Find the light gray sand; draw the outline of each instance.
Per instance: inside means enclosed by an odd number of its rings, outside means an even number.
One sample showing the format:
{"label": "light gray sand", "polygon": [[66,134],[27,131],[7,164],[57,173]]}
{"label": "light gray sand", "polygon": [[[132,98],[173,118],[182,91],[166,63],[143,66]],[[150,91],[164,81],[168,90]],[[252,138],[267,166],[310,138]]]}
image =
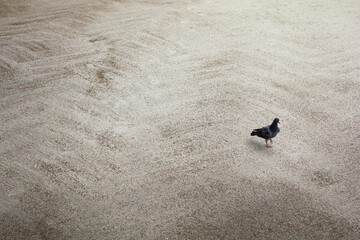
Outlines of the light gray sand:
{"label": "light gray sand", "polygon": [[[0,0],[0,7],[0,193],[0,239],[360,239],[360,147],[360,1],[295,1],[271,0],[241,1],[235,0],[179,1],[41,0]],[[271,123],[274,117],[279,117],[281,132],[274,140],[274,148],[266,149],[264,140],[249,136],[252,129]]]}

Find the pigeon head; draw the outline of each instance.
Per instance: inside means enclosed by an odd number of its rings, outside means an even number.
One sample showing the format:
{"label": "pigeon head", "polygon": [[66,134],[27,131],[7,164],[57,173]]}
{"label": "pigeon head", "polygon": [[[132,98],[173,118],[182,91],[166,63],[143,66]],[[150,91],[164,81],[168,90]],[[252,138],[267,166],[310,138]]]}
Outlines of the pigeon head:
{"label": "pigeon head", "polygon": [[279,123],[280,125],[280,121],[279,118],[275,118],[273,121],[273,124],[278,124]]}

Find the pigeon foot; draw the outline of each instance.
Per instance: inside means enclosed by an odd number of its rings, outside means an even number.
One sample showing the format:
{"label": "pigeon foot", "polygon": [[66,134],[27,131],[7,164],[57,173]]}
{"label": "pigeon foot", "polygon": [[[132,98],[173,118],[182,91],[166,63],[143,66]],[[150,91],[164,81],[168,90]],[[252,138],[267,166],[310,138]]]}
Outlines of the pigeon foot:
{"label": "pigeon foot", "polygon": [[266,144],[267,149],[268,148],[272,148],[272,146],[268,144]]}

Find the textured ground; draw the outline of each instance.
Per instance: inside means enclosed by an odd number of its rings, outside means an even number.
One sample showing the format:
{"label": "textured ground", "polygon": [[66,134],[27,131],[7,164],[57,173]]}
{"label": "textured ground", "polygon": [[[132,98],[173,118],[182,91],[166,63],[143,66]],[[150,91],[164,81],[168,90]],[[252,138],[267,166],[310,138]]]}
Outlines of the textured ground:
{"label": "textured ground", "polygon": [[[140,0],[136,1],[86,0],[61,1],[57,0],[0,0],[0,239],[319,239],[360,239],[360,105],[360,2],[355,0],[337,1],[326,0],[310,1],[258,0],[252,1],[226,0],[190,1]],[[280,117],[281,129],[272,149],[265,149],[265,142],[249,135],[252,129],[271,123],[273,117]]]}

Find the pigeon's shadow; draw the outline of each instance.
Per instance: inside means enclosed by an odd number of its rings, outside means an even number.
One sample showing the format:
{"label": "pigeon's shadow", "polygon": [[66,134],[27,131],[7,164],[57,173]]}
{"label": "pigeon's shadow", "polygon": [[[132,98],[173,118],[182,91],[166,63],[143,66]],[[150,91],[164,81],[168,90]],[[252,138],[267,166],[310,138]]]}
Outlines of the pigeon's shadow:
{"label": "pigeon's shadow", "polygon": [[251,140],[247,140],[247,144],[256,151],[265,151],[270,150],[266,147],[265,143],[257,141],[253,139],[249,139]]}

